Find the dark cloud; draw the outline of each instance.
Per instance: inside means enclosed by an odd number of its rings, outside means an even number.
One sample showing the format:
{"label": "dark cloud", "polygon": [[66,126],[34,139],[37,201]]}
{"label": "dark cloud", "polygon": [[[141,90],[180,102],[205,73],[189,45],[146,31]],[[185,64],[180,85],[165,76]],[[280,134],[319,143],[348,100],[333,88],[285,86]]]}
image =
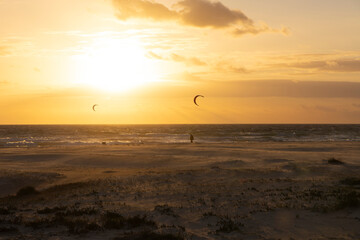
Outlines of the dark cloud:
{"label": "dark cloud", "polygon": [[233,28],[233,33],[236,35],[251,34],[257,34],[263,32],[281,32],[287,34],[288,30],[284,28],[279,30],[273,29],[264,24],[258,27],[254,25],[254,22],[242,12],[239,10],[233,10],[227,7],[220,2],[213,2],[206,0],[183,0],[178,2],[174,5],[174,9],[170,9],[159,3],[147,0],[113,0],[113,4],[116,10],[116,16],[121,20],[126,20],[132,18],[136,18],[151,19],[156,21],[175,20],[185,25],[200,27],[223,28]]}
{"label": "dark cloud", "polygon": [[176,6],[179,6],[181,10],[179,12],[180,18],[185,24],[200,27],[208,27],[221,28],[228,27],[234,24],[251,25],[253,24],[253,21],[246,16],[245,14],[238,10],[232,10],[225,6],[219,2],[212,2],[204,0],[184,0],[177,3]]}
{"label": "dark cloud", "polygon": [[302,62],[290,64],[285,64],[284,66],[296,68],[309,69],[313,69],[321,71],[325,71],[344,72],[359,72],[360,70],[360,60],[356,59],[351,59],[353,60],[341,60],[321,61],[314,61]]}

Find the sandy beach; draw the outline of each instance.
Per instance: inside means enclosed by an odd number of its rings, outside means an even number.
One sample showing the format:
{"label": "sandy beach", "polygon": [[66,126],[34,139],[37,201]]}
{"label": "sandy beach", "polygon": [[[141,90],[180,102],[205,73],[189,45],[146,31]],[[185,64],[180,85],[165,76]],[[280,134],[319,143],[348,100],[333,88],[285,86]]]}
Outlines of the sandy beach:
{"label": "sandy beach", "polygon": [[[313,142],[309,143],[273,142],[246,142],[233,144],[148,144],[113,146],[106,145],[21,148],[0,148],[0,239],[276,239],[360,239],[360,142]],[[340,161],[327,161],[333,158]]]}

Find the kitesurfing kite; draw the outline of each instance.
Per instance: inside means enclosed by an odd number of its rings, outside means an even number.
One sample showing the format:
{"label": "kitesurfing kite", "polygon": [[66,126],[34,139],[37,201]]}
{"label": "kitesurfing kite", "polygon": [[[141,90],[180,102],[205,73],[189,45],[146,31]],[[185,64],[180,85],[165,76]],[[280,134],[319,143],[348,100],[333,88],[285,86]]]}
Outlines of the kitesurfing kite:
{"label": "kitesurfing kite", "polygon": [[204,96],[200,95],[196,95],[194,98],[194,103],[198,106],[199,106],[196,101],[198,97],[203,97],[204,99]]}
{"label": "kitesurfing kite", "polygon": [[95,105],[94,104],[92,108],[94,112],[95,111],[97,110],[95,108],[99,105],[96,104]]}

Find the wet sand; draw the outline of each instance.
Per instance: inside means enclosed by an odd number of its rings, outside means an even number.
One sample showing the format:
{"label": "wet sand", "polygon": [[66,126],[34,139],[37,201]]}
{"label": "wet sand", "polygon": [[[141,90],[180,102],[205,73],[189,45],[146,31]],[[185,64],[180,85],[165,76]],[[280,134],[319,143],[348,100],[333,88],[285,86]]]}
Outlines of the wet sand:
{"label": "wet sand", "polygon": [[[181,144],[110,146],[106,145],[29,148],[0,148],[0,239],[141,239],[147,236],[152,239],[186,239],[360,239],[360,142],[330,142],[294,143],[277,143],[199,144]],[[33,186],[37,192],[25,192],[16,194],[24,186]],[[329,164],[330,157],[340,160],[345,164]]]}

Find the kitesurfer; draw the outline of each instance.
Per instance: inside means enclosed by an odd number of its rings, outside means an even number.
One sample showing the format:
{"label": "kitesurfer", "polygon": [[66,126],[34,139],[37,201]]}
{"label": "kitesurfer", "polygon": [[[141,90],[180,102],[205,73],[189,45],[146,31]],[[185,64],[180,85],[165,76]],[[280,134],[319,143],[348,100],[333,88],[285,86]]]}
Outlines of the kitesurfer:
{"label": "kitesurfer", "polygon": [[193,143],[194,139],[194,137],[190,132],[190,142]]}

